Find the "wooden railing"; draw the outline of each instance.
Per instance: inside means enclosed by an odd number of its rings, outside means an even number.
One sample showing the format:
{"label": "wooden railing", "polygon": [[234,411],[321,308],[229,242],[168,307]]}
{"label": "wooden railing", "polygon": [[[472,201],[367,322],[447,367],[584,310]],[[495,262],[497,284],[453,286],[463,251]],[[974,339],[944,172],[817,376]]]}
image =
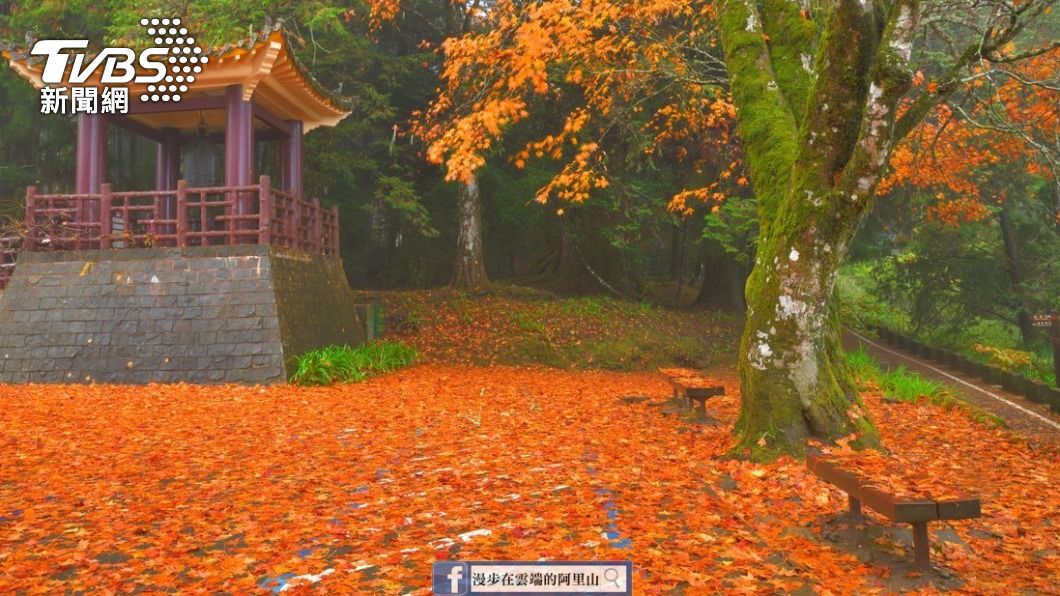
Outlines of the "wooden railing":
{"label": "wooden railing", "polygon": [[13,272],[18,248],[21,243],[21,238],[17,236],[9,236],[7,237],[0,237],[0,290],[4,289]]}
{"label": "wooden railing", "polygon": [[269,176],[261,176],[258,185],[197,188],[189,188],[180,180],[175,190],[114,192],[109,184],[102,184],[100,194],[37,194],[35,186],[27,190],[27,229],[44,230],[23,242],[22,250],[72,250],[138,247],[181,247],[248,244],[268,244],[288,247],[335,257],[339,252],[338,212],[336,207],[322,208],[318,199],[306,200],[289,192],[272,188]]}

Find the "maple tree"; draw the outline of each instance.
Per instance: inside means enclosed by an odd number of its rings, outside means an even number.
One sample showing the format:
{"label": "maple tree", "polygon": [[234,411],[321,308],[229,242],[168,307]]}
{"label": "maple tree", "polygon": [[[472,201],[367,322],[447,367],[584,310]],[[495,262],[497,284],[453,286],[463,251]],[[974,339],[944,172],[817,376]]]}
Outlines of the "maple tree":
{"label": "maple tree", "polygon": [[[1027,254],[1035,251],[1021,235],[1027,235],[1047,244],[1060,219],[1060,109],[1060,89],[1053,83],[1060,75],[1060,47],[1011,65],[978,66],[966,78],[966,94],[957,101],[940,103],[896,148],[891,159],[891,173],[880,183],[876,194],[911,193],[924,197],[924,219],[950,228],[971,223],[997,227],[996,241],[983,244],[978,250],[960,246],[961,255],[971,252],[997,252],[1008,286],[1000,302],[1014,302],[1014,323],[1018,325],[1024,346],[1033,345],[1037,335],[1031,323],[1031,313],[1051,306],[1035,294],[1049,295],[1048,287],[1034,293],[1034,286],[1048,283],[1049,274]],[[917,276],[926,277],[928,265],[907,261]],[[918,301],[930,302],[931,292],[919,292]],[[969,304],[989,304],[990,297],[972,299]],[[913,79],[915,84],[925,83],[922,72]],[[958,235],[953,229],[942,232],[949,236]]]}
{"label": "maple tree", "polygon": [[[529,116],[530,98],[577,95],[582,103],[569,112],[562,129],[526,146],[512,157],[517,165],[535,157],[564,160],[560,173],[537,194],[540,201],[553,197],[578,203],[609,184],[601,141],[613,121],[627,121],[658,96],[674,98],[647,120],[677,124],[644,146],[649,153],[676,136],[706,131],[698,140],[727,144],[725,133],[734,115],[748,172],[735,182],[753,186],[758,210],[759,237],[755,265],[746,289],[748,319],[740,351],[743,402],[738,430],[740,448],[766,458],[781,452],[801,452],[808,436],[832,440],[858,432],[860,445],[877,445],[877,433],[868,417],[850,415],[860,402],[841,357],[838,315],[832,297],[835,277],[857,228],[870,208],[894,146],[942,102],[965,88],[967,72],[984,63],[1014,63],[1041,55],[1052,46],[1039,47],[1029,24],[1049,13],[1050,1],[921,3],[915,0],[875,2],[848,0],[802,6],[791,2],[678,2],[670,0],[555,1],[537,3],[497,2],[489,12],[490,26],[481,32],[446,41],[442,93],[426,116],[434,125],[428,157],[445,165],[450,179],[463,179],[475,171],[508,128]],[[927,28],[965,28],[940,72],[925,85],[913,87],[914,48]],[[735,163],[709,185],[674,196],[672,206],[681,211],[687,198],[725,199],[721,184],[737,174]]]}
{"label": "maple tree", "polygon": [[[412,131],[427,143],[427,160],[445,166],[447,180],[472,183],[490,155],[504,151],[497,142],[514,126],[535,120],[536,129],[548,128],[508,155],[510,163],[521,170],[532,159],[548,159],[560,164],[558,173],[535,194],[539,203],[557,200],[556,214],[563,218],[572,203],[582,203],[592,191],[606,188],[619,196],[639,192],[622,183],[621,173],[634,165],[657,170],[656,162],[674,159],[687,164],[688,178],[702,177],[703,170],[723,169],[730,185],[735,185],[733,149],[726,143],[734,109],[715,85],[723,70],[711,30],[704,26],[707,16],[677,1],[663,4],[641,1],[632,6],[607,8],[609,14],[597,15],[598,4],[549,2],[538,5],[493,2],[482,13],[483,24],[473,33],[447,39],[440,48],[445,60],[439,97],[421,116]],[[690,214],[686,201],[693,197],[721,201],[725,181],[713,181],[701,187],[697,185],[674,195],[671,208],[675,213]],[[560,258],[576,249],[564,229]],[[630,203],[619,198],[616,210],[631,210]]]}
{"label": "maple tree", "polygon": [[[644,0],[627,3],[548,2],[526,5],[516,2],[497,2],[488,12],[489,24],[483,32],[446,40],[444,46],[445,64],[441,94],[424,115],[421,130],[429,144],[427,159],[445,166],[448,180],[463,180],[479,169],[506,129],[533,116],[530,109],[553,107],[572,95],[581,101],[568,105],[559,129],[531,141],[511,156],[512,163],[521,169],[531,159],[549,158],[564,163],[558,175],[536,193],[542,204],[553,198],[576,203],[587,200],[592,191],[610,187],[605,146],[620,130],[631,147],[625,148],[627,155],[643,155],[687,163],[690,170],[700,170],[718,161],[718,154],[726,155],[734,108],[717,84],[725,79],[715,32],[709,25],[712,9],[682,2]],[[680,192],[671,199],[671,210],[686,212],[688,198],[723,200],[718,182]],[[730,159],[719,178],[729,180],[737,164]]]}
{"label": "maple tree", "polygon": [[[884,196],[902,184],[935,195],[939,200],[926,211],[929,218],[953,226],[965,221],[979,221],[989,216],[988,204],[1003,202],[1004,193],[990,195],[990,178],[999,175],[991,166],[1002,164],[1023,169],[1028,175],[1045,177],[1060,185],[1060,144],[1057,134],[1060,129],[1060,111],[1055,107],[1060,100],[1060,91],[1051,84],[1059,75],[1056,65],[1060,63],[1060,48],[1055,48],[1017,63],[1016,68],[1003,70],[1004,75],[986,76],[992,69],[979,67],[968,76],[964,86],[974,101],[948,103],[943,101],[897,146],[890,161],[891,171],[877,189],[877,195]],[[919,72],[913,82],[924,84],[924,74]],[[974,94],[985,94],[988,99],[978,98]],[[961,103],[971,103],[971,109]]]}

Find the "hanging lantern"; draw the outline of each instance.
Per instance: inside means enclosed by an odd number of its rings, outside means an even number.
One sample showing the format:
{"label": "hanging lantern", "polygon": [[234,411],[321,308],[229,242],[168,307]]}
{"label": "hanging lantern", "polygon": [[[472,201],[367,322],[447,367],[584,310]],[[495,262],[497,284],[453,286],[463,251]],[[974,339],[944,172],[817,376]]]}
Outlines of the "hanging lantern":
{"label": "hanging lantern", "polygon": [[183,168],[184,176],[188,186],[192,188],[213,187],[221,184],[221,151],[217,144],[210,140],[207,134],[207,125],[203,114],[200,110],[200,120],[196,137],[184,146],[183,157]]}

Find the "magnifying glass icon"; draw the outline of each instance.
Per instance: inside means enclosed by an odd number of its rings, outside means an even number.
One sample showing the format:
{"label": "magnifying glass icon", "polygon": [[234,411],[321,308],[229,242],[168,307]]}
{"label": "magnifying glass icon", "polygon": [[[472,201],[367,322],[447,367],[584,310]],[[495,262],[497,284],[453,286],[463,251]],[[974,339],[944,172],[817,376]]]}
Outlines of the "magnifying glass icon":
{"label": "magnifying glass icon", "polygon": [[609,584],[613,584],[617,589],[623,589],[618,582],[620,575],[618,570],[614,568],[607,568],[604,572],[604,576],[605,582]]}

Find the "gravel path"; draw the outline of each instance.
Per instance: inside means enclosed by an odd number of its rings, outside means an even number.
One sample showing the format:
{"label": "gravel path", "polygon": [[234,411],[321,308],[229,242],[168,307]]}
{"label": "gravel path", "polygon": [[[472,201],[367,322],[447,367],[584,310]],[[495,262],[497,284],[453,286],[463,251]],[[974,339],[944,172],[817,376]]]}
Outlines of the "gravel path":
{"label": "gravel path", "polygon": [[847,329],[844,335],[844,347],[848,350],[856,350],[860,345],[886,369],[893,369],[901,366],[931,380],[944,384],[948,390],[965,401],[998,416],[1005,421],[1009,428],[1027,437],[1032,443],[1049,445],[1060,449],[1060,417],[1045,406],[1033,403],[1022,396],[1015,394],[948,366],[932,361],[927,361],[878,340],[868,338]]}

